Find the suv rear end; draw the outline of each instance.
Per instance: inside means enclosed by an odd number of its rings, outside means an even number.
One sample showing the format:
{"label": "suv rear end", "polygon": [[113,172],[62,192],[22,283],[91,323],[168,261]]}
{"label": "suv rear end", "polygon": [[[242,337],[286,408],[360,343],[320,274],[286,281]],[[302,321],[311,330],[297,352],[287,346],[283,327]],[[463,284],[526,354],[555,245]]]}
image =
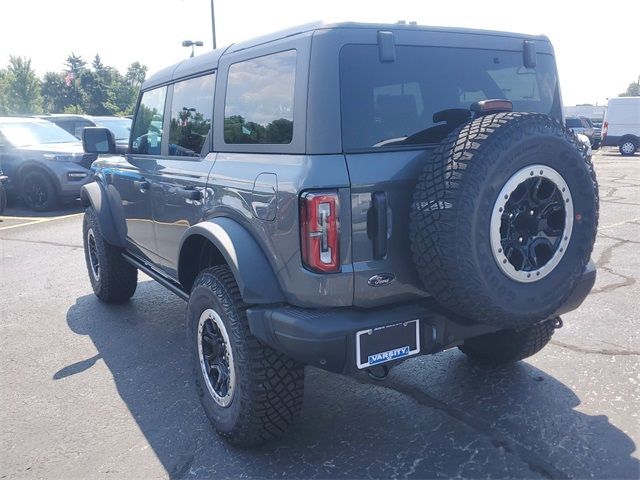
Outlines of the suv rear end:
{"label": "suv rear end", "polygon": [[[469,109],[475,102],[500,97],[512,101],[514,111],[539,112],[562,122],[561,99],[553,50],[546,38],[512,34],[403,26],[374,26],[347,24],[313,33],[307,111],[307,149],[310,163],[325,162],[330,154],[342,153],[350,188],[300,188],[301,268],[288,269],[296,273],[289,277],[280,276],[285,294],[304,284],[304,291],[289,299],[290,307],[251,307],[248,314],[252,332],[268,344],[304,362],[341,373],[364,368],[365,361],[356,360],[356,331],[419,319],[423,324],[415,353],[428,353],[459,342],[465,337],[496,330],[488,325],[463,326],[439,309],[419,277],[410,247],[410,215],[417,178],[438,145],[469,116]],[[574,297],[584,296],[592,283],[590,278]],[[345,291],[345,276],[352,277],[352,291]],[[331,172],[343,167],[332,161]],[[334,281],[344,288],[332,288]]]}

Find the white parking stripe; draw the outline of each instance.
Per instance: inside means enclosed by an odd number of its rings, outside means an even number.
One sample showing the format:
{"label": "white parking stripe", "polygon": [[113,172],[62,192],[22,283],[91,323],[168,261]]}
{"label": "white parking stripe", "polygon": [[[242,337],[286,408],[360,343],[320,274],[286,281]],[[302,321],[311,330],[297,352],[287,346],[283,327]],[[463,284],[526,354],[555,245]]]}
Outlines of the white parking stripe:
{"label": "white parking stripe", "polygon": [[76,217],[85,214],[83,213],[77,213],[73,214],[55,217],[4,217],[0,217],[0,219],[7,220],[13,220],[17,218],[23,220],[29,220],[28,222],[4,227],[0,227],[0,231],[5,230],[17,228],[42,223]]}

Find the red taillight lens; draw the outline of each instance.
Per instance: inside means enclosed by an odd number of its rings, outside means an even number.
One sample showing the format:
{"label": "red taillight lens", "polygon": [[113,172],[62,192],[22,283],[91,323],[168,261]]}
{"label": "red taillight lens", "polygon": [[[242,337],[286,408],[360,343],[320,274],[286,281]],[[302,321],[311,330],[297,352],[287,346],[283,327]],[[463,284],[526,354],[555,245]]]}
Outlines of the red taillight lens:
{"label": "red taillight lens", "polygon": [[331,273],[340,271],[339,239],[338,196],[337,192],[323,192],[307,192],[302,195],[300,201],[300,219],[302,259],[304,266],[310,270],[321,273]]}
{"label": "red taillight lens", "polygon": [[601,138],[605,138],[608,132],[608,123],[606,120],[603,124],[601,135]]}

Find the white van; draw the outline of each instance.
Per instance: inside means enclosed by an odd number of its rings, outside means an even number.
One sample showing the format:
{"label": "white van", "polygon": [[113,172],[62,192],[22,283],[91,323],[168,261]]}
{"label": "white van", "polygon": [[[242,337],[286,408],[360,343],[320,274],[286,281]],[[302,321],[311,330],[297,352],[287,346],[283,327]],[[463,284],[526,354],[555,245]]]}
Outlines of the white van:
{"label": "white van", "polygon": [[602,139],[601,144],[604,146],[618,146],[621,154],[625,156],[633,155],[640,147],[640,97],[617,97],[609,99],[602,130]]}

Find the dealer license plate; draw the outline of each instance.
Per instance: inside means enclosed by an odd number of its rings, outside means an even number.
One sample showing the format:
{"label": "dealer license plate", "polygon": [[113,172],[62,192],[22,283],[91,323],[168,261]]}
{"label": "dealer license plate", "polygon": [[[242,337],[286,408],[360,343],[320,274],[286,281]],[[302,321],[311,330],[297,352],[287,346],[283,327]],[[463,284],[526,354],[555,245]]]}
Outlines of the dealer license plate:
{"label": "dealer license plate", "polygon": [[419,320],[410,321],[356,332],[356,362],[359,369],[367,368],[414,355],[420,353],[420,343]]}

